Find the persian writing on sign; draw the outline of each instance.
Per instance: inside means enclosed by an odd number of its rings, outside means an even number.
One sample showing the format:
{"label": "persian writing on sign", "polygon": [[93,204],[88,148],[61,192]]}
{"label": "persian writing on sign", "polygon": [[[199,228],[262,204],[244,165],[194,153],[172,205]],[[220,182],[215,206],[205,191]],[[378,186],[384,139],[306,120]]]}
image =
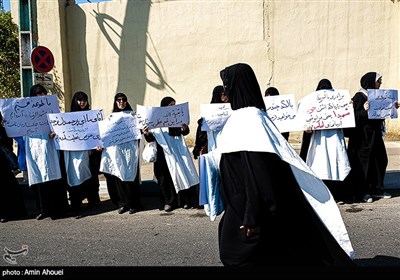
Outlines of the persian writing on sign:
{"label": "persian writing on sign", "polygon": [[50,133],[50,128],[47,116],[48,113],[59,113],[59,105],[56,95],[46,95],[44,96],[40,96],[20,98],[0,99],[0,106],[4,121],[4,125],[6,132],[9,137],[17,137],[31,135],[35,134]]}
{"label": "persian writing on sign", "polygon": [[131,114],[130,112],[117,112],[111,114],[103,120],[99,122],[99,128],[101,139],[103,143],[103,147],[107,147],[116,145],[136,140],[141,139],[141,135],[140,130],[136,127],[137,121],[136,116]]}
{"label": "persian writing on sign", "polygon": [[297,107],[294,94],[287,94],[283,95],[269,96],[263,98],[266,108],[266,112],[267,114],[276,126],[281,133],[284,132],[294,131],[297,130],[297,125],[295,120],[297,113]]}
{"label": "persian writing on sign", "polygon": [[298,111],[298,120],[301,124],[303,130],[305,130],[309,127],[314,130],[329,129],[335,129],[355,126],[354,110],[350,101],[349,90],[336,89],[334,90],[319,90],[311,93],[306,96],[300,101]]}
{"label": "persian writing on sign", "polygon": [[98,122],[104,119],[103,110],[88,110],[86,111],[70,112],[66,113],[48,114],[48,117],[51,128],[56,134],[54,139],[58,150],[66,150],[75,151],[95,149],[98,146],[102,146],[102,143],[99,130]]}
{"label": "persian writing on sign", "polygon": [[157,107],[148,107],[140,105],[137,105],[136,115],[137,117],[137,127],[140,128],[148,127],[148,129],[166,127],[182,127],[182,123],[183,124],[189,125],[190,121],[189,110],[188,102],[179,104],[173,106]]}
{"label": "persian writing on sign", "polygon": [[221,130],[226,122],[230,116],[232,111],[230,103],[213,103],[209,104],[200,104],[200,113],[202,120],[201,131],[216,131]]}
{"label": "persian writing on sign", "polygon": [[398,90],[378,89],[368,89],[368,100],[370,104],[368,112],[368,119],[377,119],[398,118],[398,113],[394,103],[398,100]]}

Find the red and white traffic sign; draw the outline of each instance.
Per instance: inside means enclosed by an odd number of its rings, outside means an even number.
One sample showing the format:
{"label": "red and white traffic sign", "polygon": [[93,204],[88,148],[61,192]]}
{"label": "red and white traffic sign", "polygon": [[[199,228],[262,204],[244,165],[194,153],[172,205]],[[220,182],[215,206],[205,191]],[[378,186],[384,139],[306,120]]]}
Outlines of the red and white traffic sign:
{"label": "red and white traffic sign", "polygon": [[54,57],[50,50],[48,48],[41,46],[34,48],[31,55],[31,61],[33,66],[37,71],[42,72],[47,72],[51,71],[54,65]]}

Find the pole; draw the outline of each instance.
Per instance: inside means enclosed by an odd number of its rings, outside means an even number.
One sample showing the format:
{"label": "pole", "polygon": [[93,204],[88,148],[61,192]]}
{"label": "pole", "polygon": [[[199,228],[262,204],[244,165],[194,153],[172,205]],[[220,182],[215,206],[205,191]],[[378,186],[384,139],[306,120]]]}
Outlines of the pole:
{"label": "pole", "polygon": [[33,84],[33,67],[31,61],[31,56],[32,50],[36,45],[36,36],[34,36],[35,32],[36,24],[36,0],[19,0],[19,20],[20,52],[20,57],[21,89],[21,97],[25,97],[29,96],[30,89]]}

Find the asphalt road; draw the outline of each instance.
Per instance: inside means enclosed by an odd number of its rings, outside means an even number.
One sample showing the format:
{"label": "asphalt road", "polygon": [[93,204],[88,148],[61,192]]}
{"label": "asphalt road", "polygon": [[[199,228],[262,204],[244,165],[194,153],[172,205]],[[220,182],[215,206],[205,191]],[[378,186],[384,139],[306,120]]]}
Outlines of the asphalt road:
{"label": "asphalt road", "polygon": [[[119,276],[127,274],[131,275],[152,276],[153,272],[164,278],[169,278],[168,273],[173,273],[180,278],[201,276],[206,272],[218,277],[228,276],[222,268],[218,253],[217,230],[220,217],[211,222],[202,209],[178,209],[168,213],[159,210],[158,188],[150,179],[144,175],[142,191],[145,211],[133,214],[118,214],[115,207],[110,203],[103,181],[101,189],[102,202],[96,209],[85,212],[82,218],[69,217],[57,220],[45,219],[38,222],[35,218],[36,213],[31,190],[25,185],[20,185],[27,202],[29,216],[26,220],[10,221],[0,225],[0,247],[4,250],[0,264],[2,278],[15,278],[15,274],[43,276],[48,268],[48,273],[61,274],[63,278],[81,276]],[[356,254],[355,261],[360,268],[371,268],[366,276],[376,276],[382,279],[400,271],[400,142],[389,142],[387,146],[389,157],[389,167],[385,179],[387,190],[393,194],[393,198],[376,200],[372,203],[349,203],[339,206]],[[268,269],[274,277],[290,274],[294,276],[302,275],[296,270],[279,269]],[[22,251],[14,256],[14,264],[10,263],[6,250],[15,252]],[[230,277],[247,278],[239,272],[234,272]],[[309,269],[301,270],[308,278],[312,278]],[[329,273],[324,272],[325,278],[334,275],[337,270]],[[149,168],[151,174],[151,166],[141,166],[145,169]]]}

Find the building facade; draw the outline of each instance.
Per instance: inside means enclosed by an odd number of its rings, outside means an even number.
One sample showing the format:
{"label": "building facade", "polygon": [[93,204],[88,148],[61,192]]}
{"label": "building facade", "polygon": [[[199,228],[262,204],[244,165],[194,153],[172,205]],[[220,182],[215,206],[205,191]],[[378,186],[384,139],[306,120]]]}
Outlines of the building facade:
{"label": "building facade", "polygon": [[[192,131],[188,138],[194,138],[196,122],[200,113],[200,104],[210,102],[213,88],[222,82],[218,73],[225,67],[238,62],[248,63],[254,68],[263,93],[268,86],[277,87],[281,94],[295,94],[297,101],[315,89],[320,78],[328,78],[335,88],[348,89],[351,97],[359,89],[361,76],[370,71],[376,71],[383,75],[382,89],[399,89],[399,29],[400,2],[396,0],[356,1],[313,1],[299,0],[295,1],[241,0],[220,1],[116,0],[98,3],[75,4],[73,0],[29,0],[35,3],[36,9],[37,45],[49,48],[53,53],[55,62],[52,72],[57,93],[62,96],[68,109],[73,92],[81,90],[89,94],[92,109],[104,109],[105,114],[111,113],[114,94],[124,92],[129,98],[131,105],[159,106],[161,98],[168,95],[174,97],[177,103],[189,102]],[[388,133],[400,133],[399,119],[392,119],[387,121]],[[11,1],[11,11],[17,24],[19,17],[19,0]]]}

